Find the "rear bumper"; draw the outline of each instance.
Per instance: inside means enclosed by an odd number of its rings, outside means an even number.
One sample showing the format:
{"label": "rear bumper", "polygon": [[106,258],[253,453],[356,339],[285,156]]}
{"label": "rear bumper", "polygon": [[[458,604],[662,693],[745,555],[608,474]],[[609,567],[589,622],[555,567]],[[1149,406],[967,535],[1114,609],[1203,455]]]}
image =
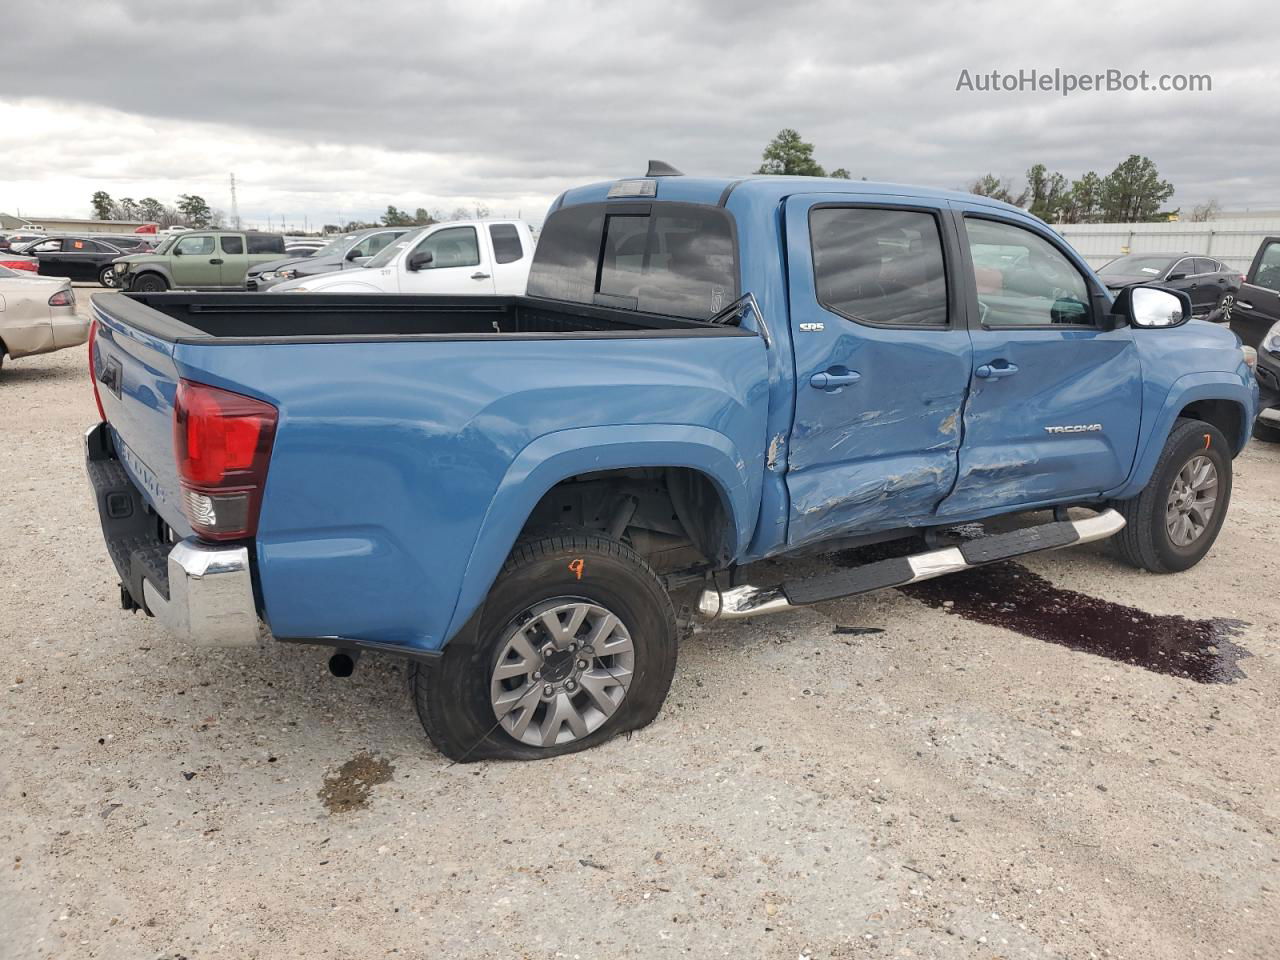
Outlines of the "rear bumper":
{"label": "rear bumper", "polygon": [[175,543],[166,538],[167,530],[158,516],[151,511],[116,456],[106,423],[100,423],[85,433],[86,466],[99,514],[106,546],[119,575],[123,590],[134,603],[161,621],[170,632],[200,647],[256,646],[259,632],[249,548],[240,544],[209,544],[192,537]]}

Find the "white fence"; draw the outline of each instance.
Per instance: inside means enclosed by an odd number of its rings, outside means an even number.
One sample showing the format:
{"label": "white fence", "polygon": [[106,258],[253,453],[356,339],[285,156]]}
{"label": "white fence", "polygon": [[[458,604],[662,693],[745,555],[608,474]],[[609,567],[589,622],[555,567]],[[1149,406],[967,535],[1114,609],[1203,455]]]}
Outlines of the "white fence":
{"label": "white fence", "polygon": [[1236,218],[1197,222],[1190,221],[1141,223],[1059,224],[1054,227],[1095,269],[1116,257],[1131,253],[1174,253],[1185,252],[1210,256],[1243,273],[1247,270],[1262,240],[1268,236],[1280,236],[1280,217]]}

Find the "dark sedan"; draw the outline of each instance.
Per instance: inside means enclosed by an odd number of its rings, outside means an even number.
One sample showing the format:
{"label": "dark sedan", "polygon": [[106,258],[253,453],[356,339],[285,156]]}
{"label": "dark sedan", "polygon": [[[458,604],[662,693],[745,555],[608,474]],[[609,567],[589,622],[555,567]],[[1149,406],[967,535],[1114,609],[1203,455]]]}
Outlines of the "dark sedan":
{"label": "dark sedan", "polygon": [[40,261],[39,274],[49,276],[68,277],[76,281],[96,280],[104,286],[115,287],[115,277],[110,265],[116,258],[139,251],[131,247],[127,249],[104,239],[79,236],[55,236],[46,238],[30,245],[23,251],[26,255],[35,257]]}
{"label": "dark sedan", "polygon": [[1241,273],[1213,258],[1185,253],[1145,253],[1123,256],[1106,264],[1097,272],[1112,293],[1132,284],[1149,283],[1184,292],[1191,298],[1193,314],[1215,321],[1229,322],[1242,279]]}

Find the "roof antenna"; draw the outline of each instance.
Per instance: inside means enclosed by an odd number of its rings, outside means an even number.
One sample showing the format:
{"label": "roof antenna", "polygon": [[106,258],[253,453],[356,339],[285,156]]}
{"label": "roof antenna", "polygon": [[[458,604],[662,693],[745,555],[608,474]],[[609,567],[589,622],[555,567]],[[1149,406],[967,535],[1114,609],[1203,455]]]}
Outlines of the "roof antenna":
{"label": "roof antenna", "polygon": [[669,164],[659,160],[650,160],[648,166],[646,177],[683,176],[683,173]]}

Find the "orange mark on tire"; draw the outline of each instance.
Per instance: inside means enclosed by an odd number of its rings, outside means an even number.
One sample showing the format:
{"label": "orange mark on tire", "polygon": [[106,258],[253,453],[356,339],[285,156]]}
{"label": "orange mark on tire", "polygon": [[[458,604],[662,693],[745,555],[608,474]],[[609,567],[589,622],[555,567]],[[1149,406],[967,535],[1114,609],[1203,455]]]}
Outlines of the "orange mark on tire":
{"label": "orange mark on tire", "polygon": [[575,574],[578,580],[582,579],[584,568],[584,559],[578,558],[571,561],[568,565],[568,569]]}
{"label": "orange mark on tire", "polygon": [[1205,446],[1204,444],[1204,449],[1209,449],[1211,444],[1211,435],[1206,433],[1204,436]]}

